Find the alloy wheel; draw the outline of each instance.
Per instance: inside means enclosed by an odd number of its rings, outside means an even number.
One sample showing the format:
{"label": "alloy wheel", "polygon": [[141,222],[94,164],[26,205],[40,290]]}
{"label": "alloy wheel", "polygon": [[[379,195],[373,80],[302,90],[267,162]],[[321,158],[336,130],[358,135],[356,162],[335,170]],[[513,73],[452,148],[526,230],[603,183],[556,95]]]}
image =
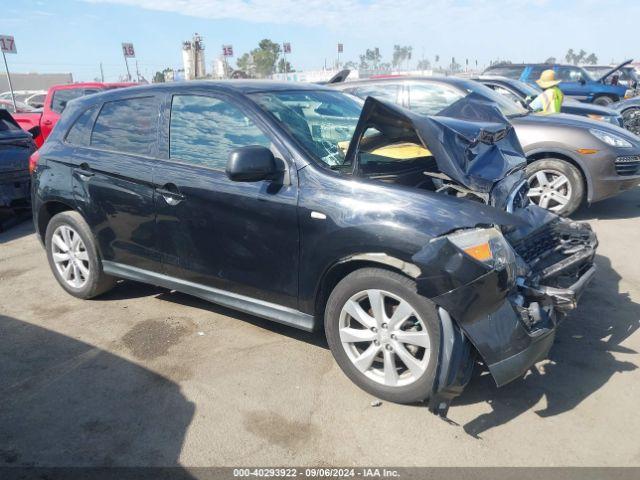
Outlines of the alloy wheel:
{"label": "alloy wheel", "polygon": [[51,242],[52,258],[58,272],[63,280],[71,287],[78,289],[83,287],[88,282],[90,271],[89,256],[86,247],[79,234],[72,228],[66,225],[61,225],[54,231]]}
{"label": "alloy wheel", "polygon": [[545,169],[538,171],[528,179],[529,187],[528,195],[531,201],[543,208],[553,211],[560,211],[568,204],[571,199],[572,193],[571,183],[565,174],[556,170]]}
{"label": "alloy wheel", "polygon": [[623,123],[625,128],[635,134],[640,136],[640,108],[633,108],[629,109],[623,113]]}
{"label": "alloy wheel", "polygon": [[342,346],[354,366],[369,379],[389,387],[404,386],[411,384],[420,378],[427,369],[430,355],[430,338],[426,326],[416,311],[407,301],[392,293],[381,290],[369,289],[353,295],[342,308],[339,321],[339,332]]}

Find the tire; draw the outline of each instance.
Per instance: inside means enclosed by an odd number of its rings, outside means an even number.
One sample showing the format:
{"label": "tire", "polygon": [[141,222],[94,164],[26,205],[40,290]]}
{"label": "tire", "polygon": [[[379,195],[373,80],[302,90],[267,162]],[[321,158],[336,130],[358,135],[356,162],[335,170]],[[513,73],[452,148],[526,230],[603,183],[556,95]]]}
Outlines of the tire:
{"label": "tire", "polygon": [[626,109],[622,112],[624,129],[625,128],[636,135],[640,135],[640,108],[636,107]]}
{"label": "tire", "polygon": [[605,95],[606,96],[600,96],[595,98],[593,102],[593,104],[603,106],[608,106],[614,103],[614,99],[610,97]]}
{"label": "tire", "polygon": [[[581,172],[573,165],[564,160],[552,159],[536,160],[527,166],[526,173],[530,189],[528,195],[532,202],[557,214],[563,216],[571,215],[583,202],[585,194],[585,186]],[[564,177],[566,182],[554,189],[555,179],[560,183],[559,177]],[[542,177],[547,177],[547,185],[542,184]]]}
{"label": "tire", "polygon": [[[65,211],[54,216],[47,225],[45,236],[45,246],[50,267],[56,279],[62,288],[70,294],[80,299],[89,299],[102,294],[111,289],[115,284],[116,279],[104,273],[102,267],[102,263],[97,250],[92,232],[86,222],[78,212],[72,211]],[[69,278],[64,278],[67,271]],[[68,260],[64,261],[65,255]],[[71,254],[67,253],[70,249]]]}
{"label": "tire", "polygon": [[[440,324],[435,304],[416,292],[415,281],[397,273],[375,268],[364,268],[351,273],[338,283],[330,295],[325,310],[325,333],[334,358],[342,370],[354,383],[367,392],[381,399],[402,404],[421,402],[429,398],[437,370],[440,342]],[[387,312],[384,318],[389,320],[387,327],[364,312],[378,331],[374,334],[371,328],[366,328],[345,311],[362,295],[361,306],[364,310],[370,304],[371,292],[382,293]],[[376,338],[380,345],[375,345],[374,341],[343,343],[349,337],[341,337],[341,329],[347,327],[361,335]],[[377,355],[370,367],[357,368],[353,359],[370,349],[377,349]],[[399,322],[394,328],[391,324],[393,313],[401,306],[411,309],[413,313],[407,320]],[[413,359],[413,369],[409,369],[402,359],[408,353]],[[395,384],[393,374],[388,378],[384,365],[389,365],[389,372],[396,371]],[[405,341],[410,335],[415,345]],[[373,309],[368,309],[368,313],[373,313]]]}

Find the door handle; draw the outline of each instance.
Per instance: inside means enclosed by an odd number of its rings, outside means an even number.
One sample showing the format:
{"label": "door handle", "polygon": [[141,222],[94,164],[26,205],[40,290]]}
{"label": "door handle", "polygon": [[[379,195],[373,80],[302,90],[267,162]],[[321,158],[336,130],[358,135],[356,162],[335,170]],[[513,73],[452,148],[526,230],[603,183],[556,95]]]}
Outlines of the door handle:
{"label": "door handle", "polygon": [[53,122],[50,120],[44,120],[43,123],[44,125],[48,126],[52,125]]}
{"label": "door handle", "polygon": [[95,175],[95,173],[91,171],[89,166],[85,162],[78,167],[79,168],[74,168],[73,172],[74,171],[80,179],[85,181]]}
{"label": "door handle", "polygon": [[155,189],[164,199],[167,204],[173,206],[177,205],[185,200],[185,196],[179,192],[176,186],[172,184],[167,184],[162,187],[158,187]]}

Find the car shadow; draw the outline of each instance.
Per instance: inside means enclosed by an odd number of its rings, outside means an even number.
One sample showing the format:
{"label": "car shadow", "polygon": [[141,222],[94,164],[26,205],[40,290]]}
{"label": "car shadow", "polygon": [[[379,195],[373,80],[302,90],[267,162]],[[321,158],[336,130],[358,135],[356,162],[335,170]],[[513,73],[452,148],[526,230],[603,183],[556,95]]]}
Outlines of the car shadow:
{"label": "car shadow", "polygon": [[609,198],[589,206],[583,206],[574,213],[571,217],[575,220],[588,220],[623,219],[640,217],[640,186],[634,188],[614,197]]}
{"label": "car shadow", "polygon": [[99,348],[47,329],[0,314],[0,467],[89,467],[142,466],[169,467],[178,478],[191,478],[188,472],[180,467],[179,458],[186,432],[194,415],[194,405],[181,392],[179,385],[151,371]]}
{"label": "car shadow", "polygon": [[628,360],[617,360],[612,353],[630,354],[629,358],[638,352],[620,345],[640,327],[640,305],[632,301],[628,293],[619,291],[620,276],[612,267],[608,258],[597,255],[596,260],[598,272],[593,282],[580,299],[579,306],[558,328],[556,339],[547,359],[532,368],[523,378],[498,389],[487,371],[480,371],[474,376],[462,395],[454,401],[453,406],[487,402],[492,410],[463,425],[465,432],[478,439],[483,432],[506,423],[535,407],[544,400],[543,406],[534,412],[541,417],[549,417],[570,411],[608,382],[615,374],[635,370],[639,366]]}

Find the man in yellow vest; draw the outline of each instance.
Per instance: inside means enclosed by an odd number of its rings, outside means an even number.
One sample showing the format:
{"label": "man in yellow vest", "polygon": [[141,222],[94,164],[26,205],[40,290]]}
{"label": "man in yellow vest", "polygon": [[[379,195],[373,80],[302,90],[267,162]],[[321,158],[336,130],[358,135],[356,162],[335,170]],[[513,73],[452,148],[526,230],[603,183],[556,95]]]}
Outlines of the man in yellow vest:
{"label": "man in yellow vest", "polygon": [[564,97],[562,92],[557,86],[560,82],[560,80],[556,80],[554,69],[543,70],[540,77],[536,82],[544,91],[535,98],[529,105],[532,110],[539,111],[544,114],[560,113]]}

